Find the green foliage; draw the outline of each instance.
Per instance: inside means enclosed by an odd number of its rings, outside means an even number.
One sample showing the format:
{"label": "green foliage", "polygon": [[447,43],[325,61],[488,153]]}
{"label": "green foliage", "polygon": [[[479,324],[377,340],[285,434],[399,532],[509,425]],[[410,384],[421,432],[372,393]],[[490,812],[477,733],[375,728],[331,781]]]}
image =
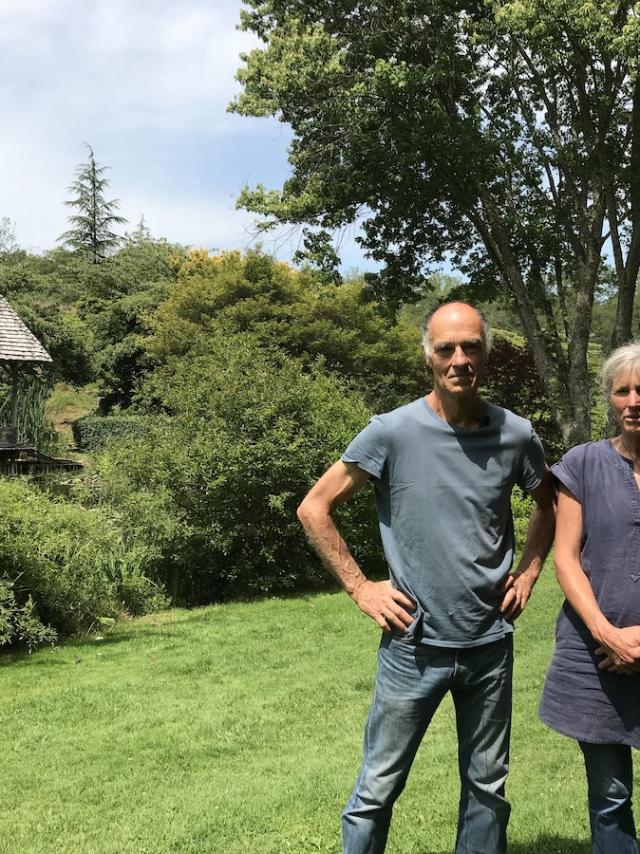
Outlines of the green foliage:
{"label": "green foliage", "polygon": [[633,0],[585,4],[582,0],[499,0],[463,5],[430,0],[419,3],[310,0],[247,0],[241,22],[260,37],[262,45],[247,55],[237,76],[244,90],[230,108],[246,116],[274,116],[293,129],[289,155],[291,174],[281,189],[245,188],[238,203],[263,217],[263,228],[291,224],[302,227],[309,256],[325,267],[337,263],[328,235],[358,221],[363,249],[383,267],[369,284],[378,296],[386,292],[392,305],[413,297],[433,264],[447,259],[468,278],[474,300],[492,300],[501,294],[511,301],[531,347],[537,371],[567,443],[589,439],[590,411],[587,353],[593,303],[608,239],[614,260],[614,292],[619,298],[613,336],[631,338],[631,312],[640,263],[640,101],[637,84],[640,25]]}
{"label": "green foliage", "polygon": [[[327,572],[313,560],[294,513],[297,505],[319,474],[339,456],[350,439],[366,423],[369,413],[359,397],[318,368],[302,371],[299,363],[276,352],[268,353],[248,333],[212,337],[207,353],[188,360],[174,360],[154,377],[152,397],[172,416],[156,417],[147,437],[112,446],[98,464],[97,499],[111,507],[129,527],[130,542],[148,536],[165,554],[158,563],[163,581],[176,599],[193,603],[290,590],[326,583]],[[374,514],[365,495],[345,509],[341,525],[358,556],[373,570],[380,567]],[[134,502],[136,514],[128,512]],[[151,536],[146,527],[151,518]]]}
{"label": "green foliage", "polygon": [[530,516],[534,509],[535,505],[533,501],[527,494],[516,488],[512,494],[511,504],[512,510],[516,547],[519,551],[523,547],[527,537],[527,529]]}
{"label": "green foliage", "polygon": [[[57,447],[57,436],[52,424],[46,412],[46,404],[50,391],[50,385],[37,374],[23,372],[20,376],[18,383],[17,404],[17,425],[18,441],[32,445],[45,452],[54,453]],[[0,375],[0,424],[7,425],[11,422],[11,380],[3,371]]]}
{"label": "green foliage", "polygon": [[181,245],[170,243],[164,239],[156,239],[147,234],[135,234],[127,236],[121,248],[110,260],[111,275],[120,282],[120,292],[124,294],[147,288],[151,283],[168,282],[175,281],[179,266],[186,254],[185,248]]}
{"label": "green foliage", "polygon": [[56,634],[67,634],[87,630],[102,617],[113,616],[125,609],[138,614],[167,602],[146,575],[148,554],[141,550],[128,550],[114,520],[100,509],[87,509],[77,504],[53,499],[21,479],[0,479],[0,564],[2,568],[0,616],[1,644],[24,642],[30,645],[55,639]]}
{"label": "green foliage", "polygon": [[168,283],[161,282],[156,284],[150,284],[141,289],[112,300],[102,300],[95,305],[94,327],[99,353],[96,360],[101,412],[107,413],[116,407],[125,409],[130,406],[135,393],[142,379],[154,365],[149,355],[146,339],[150,331],[150,318],[157,307],[168,295]]}
{"label": "green foliage", "polygon": [[88,324],[83,321],[73,309],[61,310],[59,306],[48,302],[36,304],[31,300],[18,297],[11,302],[13,308],[30,330],[41,342],[53,360],[51,364],[42,366],[42,372],[50,386],[56,382],[67,382],[76,386],[82,386],[92,381],[95,373],[93,346],[93,334]]}
{"label": "green foliage", "polygon": [[348,282],[340,286],[327,286],[309,271],[298,272],[260,252],[249,252],[243,259],[238,252],[211,257],[201,250],[190,254],[179,272],[179,281],[152,317],[150,324],[153,334],[147,342],[151,358],[161,364],[173,356],[183,356],[206,351],[210,338],[248,331],[266,346],[300,359],[307,371],[321,357],[325,368],[349,383],[375,411],[384,411],[423,394],[425,371],[418,330],[402,319],[395,326],[380,310],[377,304],[368,300],[362,282]]}
{"label": "green foliage", "polygon": [[8,297],[13,307],[50,353],[54,362],[43,369],[43,374],[51,384],[61,382],[82,386],[94,379],[98,380],[102,411],[107,412],[116,407],[128,407],[140,379],[150,368],[143,340],[148,333],[148,317],[166,297],[185,256],[183,247],[136,234],[127,238],[122,248],[99,264],[94,264],[87,257],[59,249],[40,256],[16,253],[0,259],[0,293]]}
{"label": "green foliage", "polygon": [[122,238],[112,231],[113,226],[126,223],[126,219],[115,213],[119,206],[119,200],[106,200],[104,193],[110,182],[103,176],[109,167],[97,166],[91,146],[87,145],[88,153],[88,160],[77,167],[75,172],[76,178],[68,188],[75,196],[64,203],[78,211],[68,217],[72,227],[58,239],[78,253],[88,256],[93,264],[97,264],[108,256],[120,243]]}
{"label": "green foliage", "polygon": [[521,336],[497,329],[493,331],[493,342],[483,386],[483,394],[492,402],[505,407],[531,420],[534,427],[544,446],[547,459],[557,460],[564,450],[563,437],[559,430],[542,383],[536,371],[531,350]]}
{"label": "green foliage", "polygon": [[114,415],[103,417],[90,415],[75,420],[72,425],[73,434],[76,445],[81,449],[93,451],[100,448],[110,441],[119,441],[127,437],[138,436],[144,433],[148,428],[148,419],[134,415]]}
{"label": "green foliage", "polygon": [[54,643],[58,637],[57,632],[50,626],[43,625],[38,616],[32,596],[28,595],[24,604],[19,605],[14,594],[14,581],[6,578],[0,578],[0,646],[17,642],[26,645],[30,652],[37,646],[44,643]]}

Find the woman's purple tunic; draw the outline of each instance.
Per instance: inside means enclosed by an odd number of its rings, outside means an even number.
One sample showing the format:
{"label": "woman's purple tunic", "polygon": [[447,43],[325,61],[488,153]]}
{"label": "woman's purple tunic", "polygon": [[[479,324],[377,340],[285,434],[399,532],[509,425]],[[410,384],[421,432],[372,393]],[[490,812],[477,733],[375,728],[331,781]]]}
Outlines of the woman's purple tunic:
{"label": "woman's purple tunic", "polygon": [[[570,450],[552,469],[552,473],[582,505],[583,529],[580,559],[602,613],[617,627],[640,625],[640,491],[634,477],[632,462],[621,456],[607,439],[578,446]],[[594,652],[598,645],[582,621],[565,600],[557,622],[555,651],[547,675],[540,707],[540,717],[548,725],[562,734],[590,743],[618,743],[640,748],[640,674],[628,676],[598,670],[597,663],[603,659]]]}

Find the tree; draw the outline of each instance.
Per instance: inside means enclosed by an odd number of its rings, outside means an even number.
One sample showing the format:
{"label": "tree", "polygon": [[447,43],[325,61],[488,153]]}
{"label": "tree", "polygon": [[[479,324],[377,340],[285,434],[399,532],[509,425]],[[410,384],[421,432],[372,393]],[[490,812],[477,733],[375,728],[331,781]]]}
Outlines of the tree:
{"label": "tree", "polygon": [[238,76],[245,89],[230,108],[245,115],[274,115],[294,129],[289,158],[293,172],[281,191],[245,190],[238,202],[265,217],[265,227],[285,222],[302,224],[311,256],[330,251],[331,231],[360,218],[363,248],[383,265],[375,286],[399,298],[411,294],[431,262],[449,257],[470,280],[469,294],[484,299],[503,291],[509,294],[530,344],[537,369],[568,445],[590,436],[590,392],[587,353],[595,289],[606,250],[614,258],[617,307],[613,343],[631,337],[634,293],[640,265],[640,16],[632,0],[482,0],[387,0],[248,0],[242,26],[257,33],[266,45],[249,53]]}
{"label": "tree", "polygon": [[361,394],[367,405],[377,412],[385,411],[423,394],[427,378],[418,329],[401,319],[394,326],[374,302],[365,298],[362,281],[347,282],[338,287],[327,287],[321,277],[309,270],[298,271],[259,252],[249,252],[243,258],[237,251],[210,257],[204,249],[189,253],[178,273],[179,280],[148,322],[153,333],[147,342],[150,358],[161,365],[171,357],[206,351],[213,339],[239,332],[250,332],[269,350],[277,349],[300,360],[307,370],[320,359],[325,369],[338,376]]}
{"label": "tree", "polygon": [[9,217],[4,216],[0,218],[0,259],[17,251],[18,247],[15,237],[15,225]]}
{"label": "tree", "polygon": [[115,213],[121,204],[118,199],[107,201],[103,193],[110,184],[104,175],[109,167],[97,165],[92,148],[87,144],[89,155],[87,161],[78,165],[75,172],[76,179],[67,189],[75,195],[72,199],[65,201],[66,206],[74,208],[78,211],[68,217],[72,227],[57,239],[78,252],[87,254],[96,265],[120,244],[121,238],[111,229],[116,225],[126,224],[127,220]]}

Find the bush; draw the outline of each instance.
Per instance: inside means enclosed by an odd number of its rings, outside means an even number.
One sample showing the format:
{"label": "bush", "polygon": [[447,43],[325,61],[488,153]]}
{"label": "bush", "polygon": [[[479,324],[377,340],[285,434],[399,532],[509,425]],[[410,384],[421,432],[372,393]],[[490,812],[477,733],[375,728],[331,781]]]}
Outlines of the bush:
{"label": "bush", "polygon": [[533,499],[521,490],[516,487],[513,492],[511,501],[516,545],[516,550],[521,551],[526,541],[528,524],[529,518],[535,506]]}
{"label": "bush", "polygon": [[23,605],[18,604],[13,590],[14,582],[3,577],[0,581],[0,646],[17,641],[25,643],[30,651],[38,645],[44,643],[54,643],[58,636],[56,631],[50,626],[43,625],[37,614],[35,604],[30,594]]}
{"label": "bush", "polygon": [[267,347],[275,348],[294,358],[306,369],[321,358],[326,369],[353,387],[372,410],[382,412],[409,401],[424,393],[426,375],[418,331],[402,320],[395,325],[383,314],[381,305],[368,301],[362,281],[352,281],[339,286],[322,285],[321,278],[307,270],[297,271],[259,252],[250,252],[244,257],[235,251],[212,257],[202,250],[190,253],[180,270],[179,281],[148,322],[153,334],[146,342],[150,358],[164,364],[170,356],[184,356],[207,349],[209,337],[249,332]]}
{"label": "bush", "polygon": [[[296,506],[321,472],[337,459],[355,433],[367,423],[369,412],[358,396],[318,368],[306,374],[296,361],[276,353],[267,354],[249,334],[212,338],[208,355],[175,361],[155,377],[151,396],[173,415],[156,418],[148,435],[111,447],[98,463],[100,500],[117,510],[128,530],[130,546],[149,535],[164,556],[156,563],[163,575],[161,579],[177,600],[195,603],[292,590],[326,584],[328,572],[313,558],[295,515]],[[371,569],[381,568],[375,513],[366,491],[343,510],[341,526],[358,557]],[[136,517],[129,511],[135,501]]]}
{"label": "bush", "polygon": [[77,446],[84,450],[97,450],[111,440],[121,440],[126,437],[142,435],[147,428],[147,421],[144,417],[132,415],[114,415],[105,417],[95,416],[85,416],[74,421],[72,425],[73,436]]}
{"label": "bush", "polygon": [[0,644],[23,641],[30,645],[55,638],[57,634],[69,634],[89,629],[101,617],[114,616],[126,608],[138,613],[161,604],[156,586],[145,577],[145,553],[129,551],[114,521],[101,509],[87,509],[75,503],[53,500],[23,480],[0,480]]}
{"label": "bush", "polygon": [[[17,425],[18,441],[32,445],[44,452],[56,454],[58,446],[58,435],[46,411],[46,405],[51,389],[37,374],[25,371],[19,376],[17,395]],[[0,373],[0,425],[9,425],[11,420],[11,387],[7,376]]]}

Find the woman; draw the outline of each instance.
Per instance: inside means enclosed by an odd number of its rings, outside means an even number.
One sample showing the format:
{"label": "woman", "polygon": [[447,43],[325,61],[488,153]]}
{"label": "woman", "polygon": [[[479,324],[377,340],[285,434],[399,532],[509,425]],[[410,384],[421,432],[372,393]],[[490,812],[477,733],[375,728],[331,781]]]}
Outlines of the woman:
{"label": "woman", "polygon": [[622,346],[611,354],[603,367],[603,386],[621,430],[614,439],[587,443],[573,448],[551,469],[559,485],[555,558],[557,577],[566,599],[557,622],[555,653],[547,675],[540,710],[542,720],[557,731],[578,740],[585,760],[593,851],[602,854],[638,854],[631,802],[633,772],[631,749],[640,747],[640,344]]}

